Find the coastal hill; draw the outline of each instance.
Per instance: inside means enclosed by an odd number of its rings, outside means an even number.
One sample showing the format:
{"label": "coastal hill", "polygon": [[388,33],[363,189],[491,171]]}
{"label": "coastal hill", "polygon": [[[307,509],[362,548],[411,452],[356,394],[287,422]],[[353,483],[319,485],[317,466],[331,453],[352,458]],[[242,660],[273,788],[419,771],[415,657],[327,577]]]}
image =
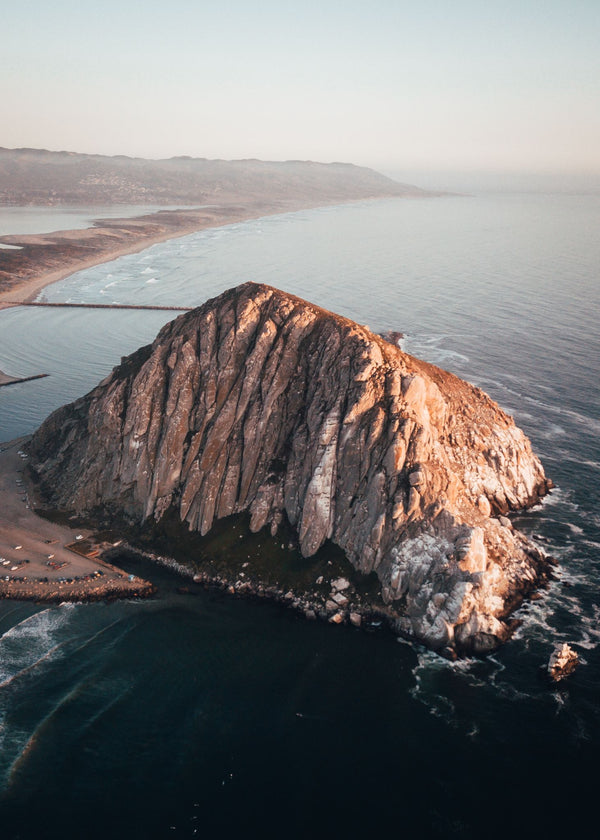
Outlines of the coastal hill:
{"label": "coastal hill", "polygon": [[[225,516],[246,515],[251,533],[268,527],[273,535],[294,532],[301,567],[331,542],[340,547],[359,578],[377,582],[366,600],[355,580],[318,578],[282,589],[290,603],[329,620],[360,622],[360,611],[377,610],[398,632],[439,650],[478,653],[492,649],[511,635],[511,611],[548,575],[548,561],[514,529],[505,514],[536,504],[550,486],[525,436],[496,404],[479,389],[434,366],[415,359],[364,327],[272,287],[247,283],[226,292],[164,326],[153,343],[130,355],[90,394],[52,414],[36,432],[29,447],[33,491],[40,504],[98,525],[124,523],[130,528],[177,526],[173,547],[191,531],[207,535]],[[235,571],[253,591],[262,591],[261,573],[247,562]]]}
{"label": "coastal hill", "polygon": [[319,163],[307,161],[268,162],[257,160],[241,160],[231,161],[184,157],[156,160],[118,156],[114,157],[42,150],[0,148],[0,205],[56,205],[133,204],[188,205],[219,203],[269,201],[289,201],[318,204],[375,197],[429,195],[417,187],[398,183],[371,169],[344,163]]}

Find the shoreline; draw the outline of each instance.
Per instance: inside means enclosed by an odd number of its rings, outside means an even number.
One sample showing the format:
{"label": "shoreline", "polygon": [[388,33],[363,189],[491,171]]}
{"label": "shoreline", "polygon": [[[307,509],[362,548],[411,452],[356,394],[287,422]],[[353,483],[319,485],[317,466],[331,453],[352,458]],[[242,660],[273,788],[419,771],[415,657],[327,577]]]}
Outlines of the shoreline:
{"label": "shoreline", "polygon": [[374,196],[357,199],[345,199],[333,198],[329,201],[313,202],[291,201],[244,203],[176,210],[161,210],[151,214],[128,218],[98,219],[90,228],[58,231],[46,234],[15,234],[0,236],[0,244],[18,246],[18,249],[0,249],[0,310],[33,301],[43,289],[80,271],[115,260],[122,256],[138,253],[154,245],[204,230],[291,212],[393,197],[389,196]]}
{"label": "shoreline", "polygon": [[[338,626],[343,625],[370,631],[383,629],[398,635],[399,631],[392,617],[383,605],[377,606],[361,596],[344,572],[332,569],[328,575],[319,576],[312,590],[295,591],[288,586],[275,582],[266,582],[251,568],[252,564],[247,562],[238,569],[216,571],[209,560],[203,568],[193,568],[170,556],[146,549],[125,540],[117,548],[109,549],[107,555],[115,554],[135,557],[168,569],[182,577],[182,584],[177,591],[193,594],[192,586],[199,586],[202,590],[219,592],[228,597],[269,601],[295,613],[304,620],[324,622]],[[448,651],[442,651],[441,655],[454,658]]]}
{"label": "shoreline", "polygon": [[155,592],[155,586],[150,582],[129,574],[105,560],[103,547],[95,542],[90,531],[55,523],[41,517],[31,507],[25,483],[21,477],[26,457],[20,448],[28,438],[18,438],[12,441],[0,444],[0,509],[2,513],[0,521],[0,600],[23,600],[44,602],[93,601],[118,598],[147,597]]}
{"label": "shoreline", "polygon": [[[313,202],[291,201],[243,203],[178,210],[163,210],[137,217],[96,220],[92,227],[42,234],[13,234],[0,237],[0,243],[19,247],[0,250],[0,310],[32,302],[44,288],[75,273],[198,231],[290,212],[393,197],[388,195],[341,200],[335,196],[329,201]],[[115,547],[105,546],[91,558],[67,548],[83,535],[77,535],[74,529],[56,524],[37,515],[31,508],[25,486],[21,479],[20,458],[27,457],[19,450],[26,437],[0,444],[0,600],[23,600],[56,603],[67,601],[93,601],[118,598],[147,597],[155,592],[154,584],[136,577],[132,578],[102,558]],[[16,384],[22,380],[0,371],[0,385]],[[223,581],[210,581],[219,588]],[[58,571],[49,565],[56,560]]]}

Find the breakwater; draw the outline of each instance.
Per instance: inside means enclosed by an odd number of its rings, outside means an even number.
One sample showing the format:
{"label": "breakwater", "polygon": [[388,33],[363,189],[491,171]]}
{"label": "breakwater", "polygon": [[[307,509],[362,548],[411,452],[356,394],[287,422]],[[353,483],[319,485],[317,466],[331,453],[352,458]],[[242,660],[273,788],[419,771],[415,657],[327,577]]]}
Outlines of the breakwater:
{"label": "breakwater", "polygon": [[190,311],[193,307],[161,305],[110,304],[59,302],[33,301],[9,301],[10,306],[48,307],[57,308],[108,309],[143,310],[174,311]]}
{"label": "breakwater", "polygon": [[30,381],[43,378],[45,378],[50,375],[44,373],[18,378],[19,377],[9,379],[6,381],[0,381],[0,387],[5,387]]}

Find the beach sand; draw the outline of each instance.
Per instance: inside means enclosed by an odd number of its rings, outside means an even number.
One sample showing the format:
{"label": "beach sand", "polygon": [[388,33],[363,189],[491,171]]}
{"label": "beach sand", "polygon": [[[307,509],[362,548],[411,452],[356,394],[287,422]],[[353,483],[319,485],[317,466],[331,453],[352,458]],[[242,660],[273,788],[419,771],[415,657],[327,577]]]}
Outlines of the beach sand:
{"label": "beach sand", "polygon": [[[59,525],[36,515],[30,507],[25,485],[22,479],[23,457],[19,452],[23,439],[0,444],[0,598],[60,602],[150,595],[155,588],[148,582],[128,575],[100,559],[101,551],[91,558],[65,547],[72,544],[76,549],[85,545],[90,533]],[[256,202],[244,205],[228,205],[173,211],[163,211],[135,218],[99,220],[89,229],[63,231],[40,235],[13,235],[0,237],[3,244],[18,245],[19,249],[0,249],[0,309],[33,300],[43,288],[80,270],[146,249],[153,244],[202,230],[302,208],[300,204]],[[0,387],[19,380],[0,370]]]}
{"label": "beach sand", "polygon": [[0,370],[0,386],[1,386],[12,383],[17,381],[17,379],[16,378],[4,373],[4,372]]}
{"label": "beach sand", "polygon": [[[26,456],[20,451],[26,437],[0,445],[0,585],[0,599],[10,599],[61,602],[66,601],[85,601],[119,597],[146,596],[152,594],[154,587],[148,582],[128,574],[102,560],[100,551],[92,557],[85,556],[85,551],[92,552],[94,548],[90,541],[91,532],[56,524],[37,515],[30,507],[25,483],[22,478]],[[74,550],[66,548],[72,544]]]}
{"label": "beach sand", "polygon": [[[20,247],[0,250],[0,309],[32,301],[43,288],[76,272],[147,248],[154,244],[202,230],[276,214],[345,202],[333,196],[331,202],[286,201],[270,202],[263,201],[160,212],[134,218],[99,220],[90,228],[35,235],[9,235],[0,237],[0,243]],[[21,439],[0,445],[0,598],[25,599],[43,601],[93,600],[109,597],[126,597],[149,594],[154,590],[151,584],[138,578],[130,580],[128,575],[96,557],[91,559],[66,548],[69,544],[76,544],[78,534],[84,540],[90,534],[55,524],[37,515],[30,508],[22,476],[23,460],[19,452]],[[0,385],[12,383],[16,378],[0,372]],[[48,565],[49,559],[60,569]]]}
{"label": "beach sand", "polygon": [[205,229],[326,204],[278,201],[269,203],[261,202],[204,207],[196,209],[168,210],[134,218],[98,220],[89,228],[44,234],[8,235],[0,237],[0,243],[20,246],[18,250],[0,248],[0,309],[33,300],[43,288],[74,273],[128,254],[136,253],[155,244]]}

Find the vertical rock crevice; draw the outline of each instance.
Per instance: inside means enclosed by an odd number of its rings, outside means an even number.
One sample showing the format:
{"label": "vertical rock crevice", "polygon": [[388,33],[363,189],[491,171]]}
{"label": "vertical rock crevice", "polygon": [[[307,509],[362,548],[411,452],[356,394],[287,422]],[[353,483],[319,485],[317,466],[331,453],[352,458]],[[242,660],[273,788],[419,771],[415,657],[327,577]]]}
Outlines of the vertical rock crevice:
{"label": "vertical rock crevice", "polygon": [[129,357],[89,395],[49,417],[30,443],[32,469],[47,505],[81,514],[115,509],[138,524],[174,509],[191,530],[207,533],[216,519],[249,510],[253,531],[268,526],[274,534],[285,516],[297,530],[301,552],[309,558],[329,539],[341,547],[358,571],[378,574],[382,595],[400,632],[437,648],[484,651],[508,637],[508,612],[543,574],[544,559],[519,535],[494,515],[534,505],[548,490],[548,481],[525,436],[486,394],[451,374],[413,358],[357,324],[274,288],[248,283],[227,292],[165,326],[152,344]]}

